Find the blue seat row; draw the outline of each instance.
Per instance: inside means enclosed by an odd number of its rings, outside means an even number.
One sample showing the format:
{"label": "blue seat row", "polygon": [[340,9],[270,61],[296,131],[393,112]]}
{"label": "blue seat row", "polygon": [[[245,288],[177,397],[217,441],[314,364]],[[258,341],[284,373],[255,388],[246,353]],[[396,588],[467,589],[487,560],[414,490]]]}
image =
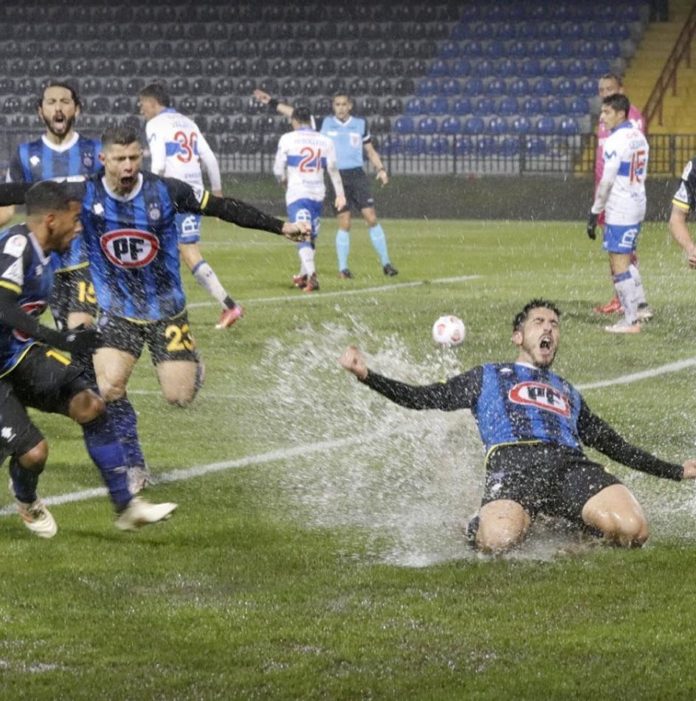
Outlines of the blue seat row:
{"label": "blue seat row", "polygon": [[557,94],[546,98],[532,95],[518,96],[502,93],[503,97],[486,96],[475,98],[464,96],[453,98],[440,95],[431,98],[413,97],[406,100],[404,104],[404,115],[412,117],[424,115],[438,116],[451,115],[461,116],[472,114],[484,115],[497,114],[504,116],[519,114],[533,115],[544,112],[553,115],[586,115],[590,113],[590,103],[588,98],[579,95],[566,98]]}
{"label": "blue seat row", "polygon": [[546,76],[534,78],[519,77],[510,79],[498,78],[484,79],[474,76],[467,79],[449,78],[436,78],[428,77],[420,80],[415,87],[415,96],[423,98],[438,96],[451,97],[466,96],[466,97],[510,95],[520,97],[531,95],[542,97],[553,95],[568,97],[575,95],[591,97],[597,94],[597,77],[585,78],[578,81],[572,78],[553,79]]}
{"label": "blue seat row", "polygon": [[581,126],[579,120],[570,115],[554,116],[548,114],[526,115],[521,114],[508,116],[495,115],[487,118],[477,115],[471,115],[466,117],[448,116],[440,118],[429,116],[415,119],[408,116],[397,117],[392,124],[392,132],[396,134],[483,134],[504,134],[508,133],[525,134],[533,133],[542,134],[561,134],[572,135],[581,133]]}
{"label": "blue seat row", "polygon": [[588,57],[554,58],[541,59],[536,57],[526,57],[522,59],[505,58],[501,59],[489,58],[437,58],[433,60],[427,72],[428,77],[441,78],[451,77],[461,79],[475,76],[483,79],[493,77],[505,78],[524,77],[528,78],[544,76],[553,78],[564,77],[579,79],[586,77],[595,77],[612,70],[616,58]]}

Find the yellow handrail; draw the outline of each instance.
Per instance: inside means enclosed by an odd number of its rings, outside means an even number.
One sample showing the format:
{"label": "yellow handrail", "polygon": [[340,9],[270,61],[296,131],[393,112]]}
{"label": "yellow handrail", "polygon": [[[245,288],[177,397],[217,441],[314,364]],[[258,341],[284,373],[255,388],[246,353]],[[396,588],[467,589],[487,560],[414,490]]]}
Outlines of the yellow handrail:
{"label": "yellow handrail", "polygon": [[682,60],[686,59],[686,64],[689,68],[691,64],[691,43],[696,32],[696,3],[692,9],[680,33],[657,81],[649,97],[643,110],[643,114],[649,131],[649,126],[657,114],[659,126],[663,126],[663,104],[666,91],[671,86],[673,95],[677,94],[677,82],[676,77],[678,67]]}

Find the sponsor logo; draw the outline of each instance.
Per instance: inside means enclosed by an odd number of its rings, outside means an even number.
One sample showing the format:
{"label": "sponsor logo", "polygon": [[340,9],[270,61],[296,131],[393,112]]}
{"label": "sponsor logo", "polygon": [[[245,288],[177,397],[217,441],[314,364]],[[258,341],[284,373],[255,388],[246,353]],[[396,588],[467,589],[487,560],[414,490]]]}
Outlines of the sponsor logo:
{"label": "sponsor logo", "polygon": [[550,411],[566,418],[570,416],[571,410],[570,403],[566,395],[550,385],[538,382],[521,382],[512,387],[509,391],[508,396],[509,400],[515,404],[528,405],[534,406],[540,409]]}
{"label": "sponsor logo", "polygon": [[128,269],[145,267],[151,263],[159,252],[159,240],[153,233],[132,229],[120,229],[103,234],[100,239],[100,244],[102,251],[108,260],[115,266]]}

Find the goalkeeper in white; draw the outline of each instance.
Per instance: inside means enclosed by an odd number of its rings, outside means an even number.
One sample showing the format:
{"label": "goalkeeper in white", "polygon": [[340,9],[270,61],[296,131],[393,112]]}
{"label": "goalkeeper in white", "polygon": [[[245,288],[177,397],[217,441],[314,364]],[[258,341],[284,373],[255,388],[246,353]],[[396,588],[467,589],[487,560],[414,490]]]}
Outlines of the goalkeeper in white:
{"label": "goalkeeper in white", "polygon": [[646,199],[645,182],[648,167],[649,147],[645,136],[628,118],[630,103],[625,95],[616,93],[603,98],[601,113],[604,122],[612,132],[604,144],[604,169],[588,219],[587,232],[590,238],[594,238],[599,213],[605,211],[605,220],[603,248],[608,251],[615,289],[624,309],[625,318],[618,323],[605,327],[606,331],[614,333],[640,333],[640,321],[653,317],[646,302],[639,270],[631,261],[631,255],[635,252],[642,222],[646,211]]}
{"label": "goalkeeper in white", "polygon": [[[179,179],[190,185],[199,196],[204,190],[202,167],[206,171],[210,184],[210,191],[217,196],[222,196],[222,186],[219,164],[207,141],[194,121],[173,109],[166,88],[158,83],[152,83],[139,91],[139,110],[147,121],[146,132],[151,158],[151,171],[157,175]],[[223,309],[216,328],[222,329],[231,326],[243,315],[243,309],[230,296],[211,267],[203,257],[199,245],[200,239],[201,219],[199,215],[185,213],[177,215],[177,227],[179,234],[179,250],[182,259],[198,283],[220,303]]]}
{"label": "goalkeeper in white", "polygon": [[311,125],[312,116],[308,107],[298,106],[292,111],[291,122],[294,131],[283,134],[279,141],[273,169],[274,174],[279,183],[286,185],[286,200],[288,219],[293,223],[304,221],[311,225],[311,240],[297,243],[301,272],[293,277],[293,284],[306,292],[312,292],[319,289],[315,263],[315,243],[319,232],[322,209],[325,193],[324,172],[326,171],[331,179],[336,195],[335,206],[340,211],[346,204],[343,185],[337,165],[335,147],[332,139],[314,130]]}

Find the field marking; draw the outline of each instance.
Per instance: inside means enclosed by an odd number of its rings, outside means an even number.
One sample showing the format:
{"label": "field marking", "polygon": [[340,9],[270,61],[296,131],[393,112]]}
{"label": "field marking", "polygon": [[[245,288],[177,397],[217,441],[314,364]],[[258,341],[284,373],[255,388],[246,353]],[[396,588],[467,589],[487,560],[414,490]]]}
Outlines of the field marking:
{"label": "field marking", "polygon": [[[405,424],[392,430],[347,438],[327,440],[316,443],[278,449],[264,453],[244,456],[236,459],[177,469],[157,476],[158,483],[166,483],[182,481],[218,472],[264,464],[355,445],[399,434],[411,429]],[[683,370],[696,366],[696,356],[657,367],[650,370],[627,374],[613,379],[575,385],[581,391],[631,383]],[[99,487],[42,498],[47,505],[58,505],[77,502],[98,497],[108,496],[105,487]],[[13,504],[0,509],[0,517],[17,513]]]}
{"label": "field marking", "polygon": [[[407,282],[354,289],[347,289],[330,292],[321,292],[318,296],[303,294],[253,298],[241,301],[243,305],[252,304],[259,304],[283,301],[295,302],[300,301],[307,301],[313,299],[321,299],[331,297],[356,295],[367,293],[388,292],[394,290],[424,286],[432,284],[445,284],[475,280],[484,277],[481,275],[467,275],[461,276]],[[207,301],[187,304],[187,309],[211,306],[220,306],[217,301]]]}

